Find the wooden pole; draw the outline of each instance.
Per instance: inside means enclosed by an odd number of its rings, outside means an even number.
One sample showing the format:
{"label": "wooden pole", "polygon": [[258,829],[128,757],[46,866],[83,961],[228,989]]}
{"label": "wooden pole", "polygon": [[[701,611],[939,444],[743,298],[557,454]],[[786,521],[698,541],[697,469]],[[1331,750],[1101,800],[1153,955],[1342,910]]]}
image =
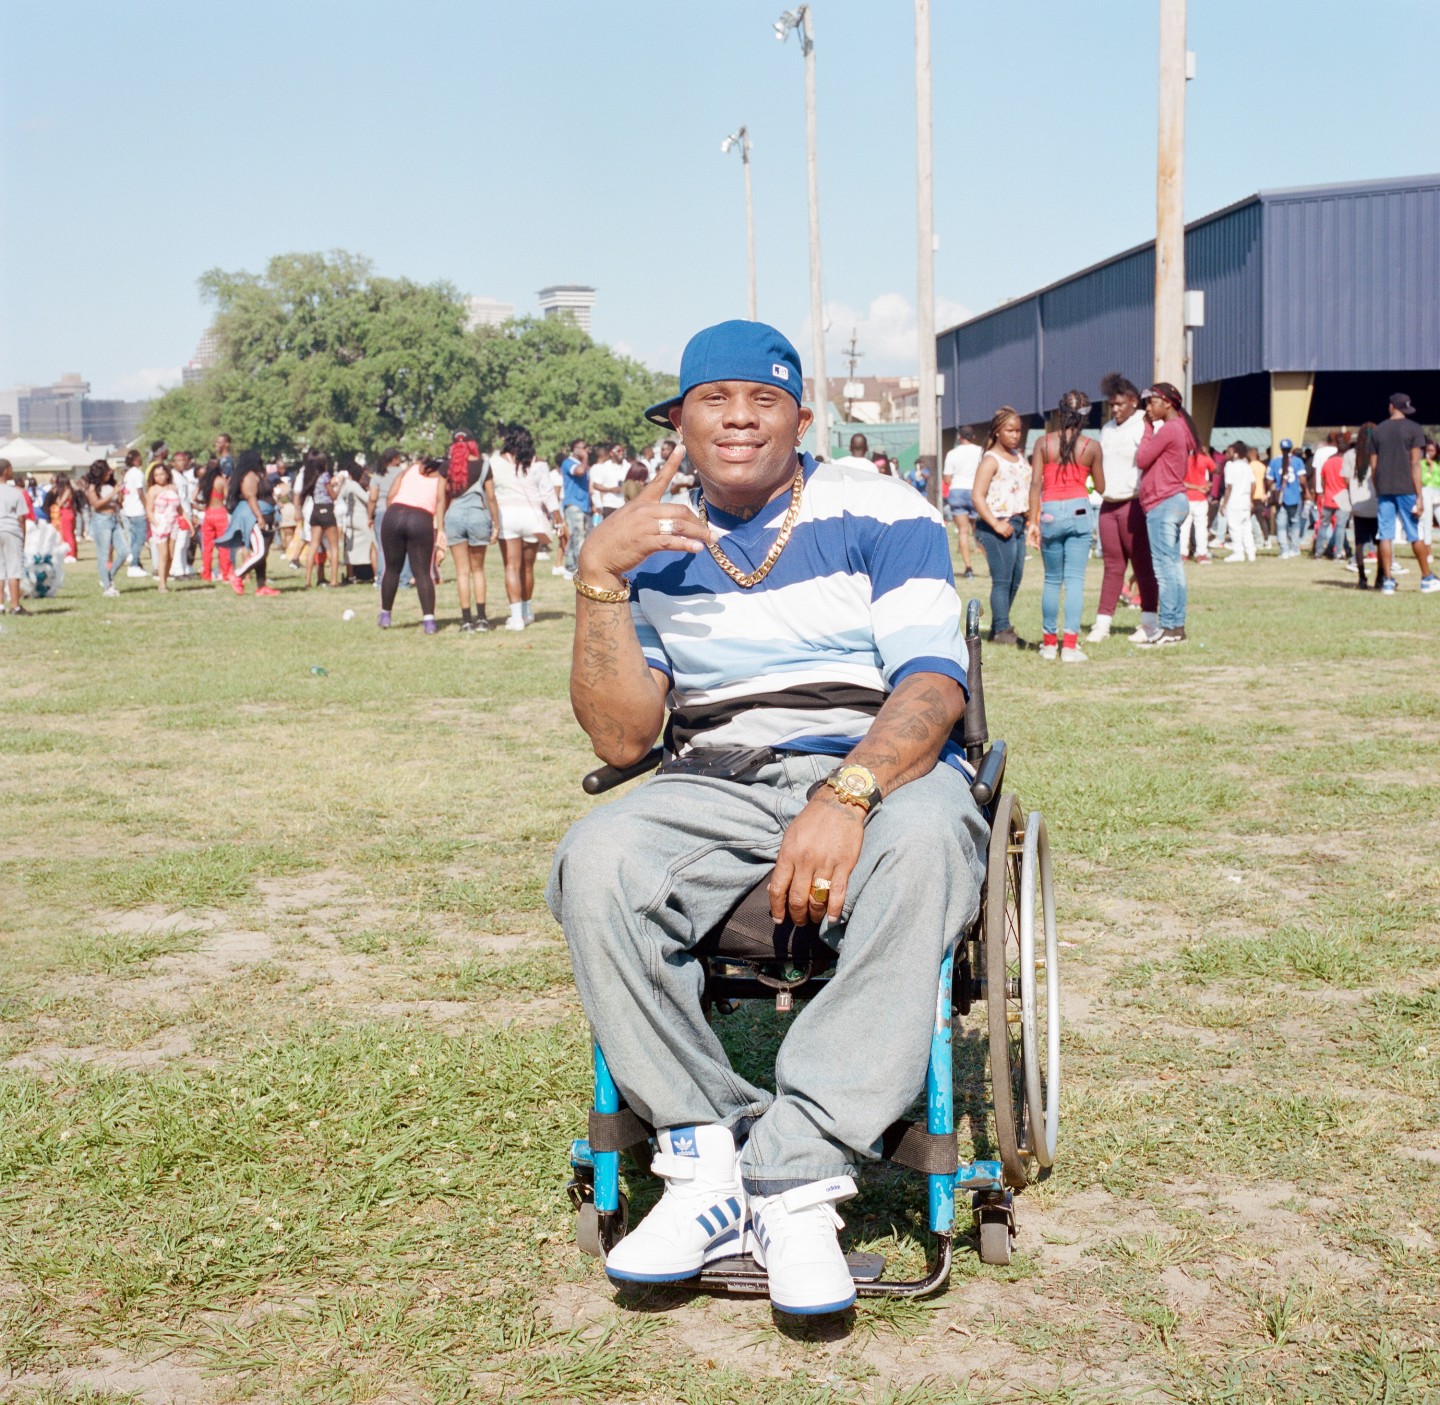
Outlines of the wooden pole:
{"label": "wooden pole", "polygon": [[748,265],[748,300],[749,320],[757,321],[756,261],[750,157],[751,145],[746,131],[742,127],[742,161],[744,169]]}
{"label": "wooden pole", "polygon": [[1183,309],[1185,282],[1184,239],[1184,132],[1186,72],[1186,0],[1160,0],[1155,315],[1153,378],[1181,385],[1185,372]]}
{"label": "wooden pole", "polygon": [[801,36],[805,59],[806,114],[810,274],[811,294],[813,403],[817,457],[829,458],[831,452],[829,440],[828,382],[825,369],[824,346],[825,331],[822,287],[817,161],[814,42],[811,5],[801,7],[802,26]]}
{"label": "wooden pole", "polygon": [[930,0],[915,0],[916,121],[917,125],[917,309],[919,452],[930,468],[928,498],[938,506],[940,486],[936,401],[936,355],[934,273],[934,252]]}

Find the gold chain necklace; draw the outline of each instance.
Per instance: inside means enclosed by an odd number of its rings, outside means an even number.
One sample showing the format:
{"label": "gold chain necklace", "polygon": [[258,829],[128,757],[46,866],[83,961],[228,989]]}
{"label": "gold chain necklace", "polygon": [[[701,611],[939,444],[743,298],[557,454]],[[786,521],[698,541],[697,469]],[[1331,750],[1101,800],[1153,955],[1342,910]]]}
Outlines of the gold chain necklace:
{"label": "gold chain necklace", "polygon": [[[804,481],[803,465],[797,472],[792,485],[791,500],[776,537],[765,557],[757,569],[747,574],[742,572],[724,553],[717,544],[710,543],[708,547],[710,554],[722,570],[742,588],[750,589],[764,579],[772,569],[789,540],[800,513]],[[699,502],[699,517],[708,527],[709,521],[703,490]]]}

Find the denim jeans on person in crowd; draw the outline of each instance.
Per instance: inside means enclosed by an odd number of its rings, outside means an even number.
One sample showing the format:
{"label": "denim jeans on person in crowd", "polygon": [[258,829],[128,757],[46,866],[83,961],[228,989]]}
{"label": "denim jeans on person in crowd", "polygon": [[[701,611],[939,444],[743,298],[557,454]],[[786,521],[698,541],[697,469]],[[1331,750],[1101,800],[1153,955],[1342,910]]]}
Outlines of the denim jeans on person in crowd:
{"label": "denim jeans on person in crowd", "polygon": [[1041,553],[1044,570],[1042,597],[1042,618],[1045,635],[1056,635],[1062,585],[1064,590],[1065,634],[1076,634],[1080,630],[1086,568],[1094,520],[1093,511],[1087,497],[1042,502],[1040,516]]}
{"label": "denim jeans on person in crowd", "polygon": [[1022,581],[1026,554],[1024,515],[1017,515],[1009,519],[1013,529],[1010,537],[1001,537],[982,519],[977,520],[975,526],[976,536],[985,554],[991,579],[990,600],[990,619],[992,632],[1000,632],[1011,628],[1010,611]]}
{"label": "denim jeans on person in crowd", "polygon": [[1280,552],[1299,553],[1303,527],[1303,503],[1288,505],[1281,503],[1277,509],[1277,524],[1276,529]]}
{"label": "denim jeans on person in crowd", "polygon": [[131,565],[135,567],[141,566],[141,554],[148,535],[148,523],[145,516],[132,516],[124,515],[123,519],[127,533],[127,547]]}
{"label": "denim jeans on person in crowd", "polygon": [[[91,520],[91,530],[96,547],[99,581],[104,589],[113,585],[115,571],[125,562],[129,539],[128,530],[124,520],[118,520],[113,512],[93,512]],[[114,558],[111,562],[112,551]]]}
{"label": "denim jeans on person in crowd", "polygon": [[1348,556],[1347,531],[1351,511],[1343,508],[1328,508],[1321,510],[1316,530],[1315,551],[1316,556],[1328,554],[1333,548],[1337,557]]}
{"label": "denim jeans on person in crowd", "polygon": [[589,529],[590,514],[586,508],[571,504],[563,507],[563,517],[570,533],[569,542],[565,551],[563,564],[565,569],[573,575],[578,569],[578,556]]}
{"label": "denim jeans on person in crowd", "polygon": [[750,784],[687,776],[657,776],[591,813],[568,830],[555,858],[546,898],[569,943],[579,995],[610,1071],[630,1107],[656,1127],[721,1124],[746,1137],[741,1170],[750,1193],[773,1194],[854,1170],[878,1155],[880,1134],[908,1108],[924,1084],[942,955],[975,919],[987,845],[985,825],[962,774],[945,763],[890,793],[868,823],[860,859],[847,884],[843,922],[821,932],[838,953],[837,972],[819,998],[798,1008],[776,1060],[774,1096],[736,1073],[701,1007],[703,968],[687,954],[773,866],[786,828],[806,805],[809,788],[837,765],[834,757],[793,755],[764,767]]}
{"label": "denim jeans on person in crowd", "polygon": [[1188,503],[1183,490],[1165,499],[1146,511],[1146,523],[1153,565],[1159,588],[1159,624],[1162,629],[1184,628],[1186,620],[1187,587],[1179,548],[1181,527],[1189,512]]}

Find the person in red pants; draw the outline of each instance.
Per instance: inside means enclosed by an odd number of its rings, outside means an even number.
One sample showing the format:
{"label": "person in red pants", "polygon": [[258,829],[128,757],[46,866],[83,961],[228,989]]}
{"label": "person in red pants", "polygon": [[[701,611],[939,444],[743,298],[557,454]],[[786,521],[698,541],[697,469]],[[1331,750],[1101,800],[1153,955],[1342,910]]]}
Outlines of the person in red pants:
{"label": "person in red pants", "polygon": [[48,507],[49,519],[58,531],[66,548],[67,564],[72,563],[78,555],[75,532],[76,506],[75,490],[68,476],[62,474],[56,476],[52,484]]}
{"label": "person in red pants", "polygon": [[201,522],[201,542],[202,546],[201,575],[205,582],[213,581],[212,556],[218,556],[221,581],[229,583],[233,572],[232,554],[228,548],[216,546],[217,539],[225,535],[230,517],[225,506],[228,481],[217,459],[212,458],[207,462],[201,475],[196,501],[204,507]]}
{"label": "person in red pants", "polygon": [[1088,640],[1095,643],[1108,637],[1129,567],[1133,572],[1140,594],[1141,622],[1131,639],[1138,640],[1159,634],[1159,591],[1152,564],[1145,520],[1138,499],[1139,472],[1134,459],[1144,432],[1144,417],[1139,414],[1139,391],[1133,383],[1115,371],[1103,378],[1101,388],[1112,414],[1100,431],[1105,483],[1098,528],[1104,567],[1098,609]]}

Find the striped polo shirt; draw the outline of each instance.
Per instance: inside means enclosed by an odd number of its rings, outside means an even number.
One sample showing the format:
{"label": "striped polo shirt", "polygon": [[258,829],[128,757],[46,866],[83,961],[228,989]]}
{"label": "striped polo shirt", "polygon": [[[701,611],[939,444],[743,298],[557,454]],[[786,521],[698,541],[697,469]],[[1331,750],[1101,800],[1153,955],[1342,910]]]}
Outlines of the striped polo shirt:
{"label": "striped polo shirt", "polygon": [[[818,465],[806,454],[801,511],[791,537],[768,576],[749,590],[736,584],[707,553],[658,552],[630,574],[632,617],[646,661],[671,679],[666,748],[677,753],[694,746],[759,747],[843,756],[861,740],[888,694],[905,678],[917,672],[941,673],[965,686],[965,650],[947,535],[939,514],[912,487],[895,479],[842,464]],[[786,491],[746,522],[709,507],[710,524],[725,534],[720,548],[741,572],[750,573],[764,560],[791,502]]]}

